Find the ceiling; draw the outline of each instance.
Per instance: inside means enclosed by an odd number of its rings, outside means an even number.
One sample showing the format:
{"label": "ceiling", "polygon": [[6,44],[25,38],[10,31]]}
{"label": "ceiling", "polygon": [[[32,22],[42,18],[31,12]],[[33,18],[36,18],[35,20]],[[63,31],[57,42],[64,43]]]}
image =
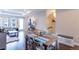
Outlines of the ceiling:
{"label": "ceiling", "polygon": [[42,13],[46,11],[45,9],[0,9],[0,15],[7,16],[9,16],[20,17],[24,17],[29,14],[31,13],[35,14],[33,13],[40,14],[41,11]]}
{"label": "ceiling", "polygon": [[75,9],[57,9],[56,12],[59,13],[68,11],[77,10]]}

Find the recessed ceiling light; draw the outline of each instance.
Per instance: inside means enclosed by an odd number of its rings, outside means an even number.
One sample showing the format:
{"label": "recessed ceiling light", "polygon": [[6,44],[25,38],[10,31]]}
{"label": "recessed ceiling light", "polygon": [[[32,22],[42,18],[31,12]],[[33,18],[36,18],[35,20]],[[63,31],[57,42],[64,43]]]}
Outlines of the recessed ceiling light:
{"label": "recessed ceiling light", "polygon": [[24,16],[29,14],[33,11],[30,10],[28,10],[24,12],[23,15]]}
{"label": "recessed ceiling light", "polygon": [[31,13],[31,10],[29,10],[26,12],[27,14]]}

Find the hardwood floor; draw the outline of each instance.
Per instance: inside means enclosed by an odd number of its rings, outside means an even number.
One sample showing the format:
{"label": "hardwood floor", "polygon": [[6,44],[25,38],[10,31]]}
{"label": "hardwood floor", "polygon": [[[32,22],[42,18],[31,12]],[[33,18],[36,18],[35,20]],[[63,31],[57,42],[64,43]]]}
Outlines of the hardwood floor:
{"label": "hardwood floor", "polygon": [[79,46],[75,45],[73,48],[73,50],[79,50]]}
{"label": "hardwood floor", "polygon": [[77,46],[75,45],[74,47],[63,44],[60,43],[59,46],[59,50],[79,50],[79,46]]}
{"label": "hardwood floor", "polygon": [[60,43],[59,44],[59,50],[71,50],[73,47]]}

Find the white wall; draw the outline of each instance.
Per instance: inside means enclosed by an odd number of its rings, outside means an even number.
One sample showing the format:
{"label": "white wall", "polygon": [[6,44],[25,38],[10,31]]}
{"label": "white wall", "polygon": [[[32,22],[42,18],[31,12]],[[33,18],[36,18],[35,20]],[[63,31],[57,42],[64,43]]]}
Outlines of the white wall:
{"label": "white wall", "polygon": [[73,35],[79,35],[79,10],[57,10],[56,14],[57,12],[56,25],[56,32],[62,34],[75,36]]}

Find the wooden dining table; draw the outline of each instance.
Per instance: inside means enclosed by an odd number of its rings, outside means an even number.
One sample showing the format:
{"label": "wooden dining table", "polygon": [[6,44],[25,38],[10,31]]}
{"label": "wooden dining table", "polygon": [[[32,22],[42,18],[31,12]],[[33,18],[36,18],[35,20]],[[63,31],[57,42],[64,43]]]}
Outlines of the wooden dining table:
{"label": "wooden dining table", "polygon": [[46,50],[47,48],[47,46],[52,45],[55,41],[56,43],[56,37],[52,35],[44,34],[46,35],[39,35],[39,34],[41,30],[36,29],[35,31],[34,29],[32,36],[30,33],[30,37],[31,36],[35,39],[33,40],[38,40],[41,44],[42,42],[45,47]]}

